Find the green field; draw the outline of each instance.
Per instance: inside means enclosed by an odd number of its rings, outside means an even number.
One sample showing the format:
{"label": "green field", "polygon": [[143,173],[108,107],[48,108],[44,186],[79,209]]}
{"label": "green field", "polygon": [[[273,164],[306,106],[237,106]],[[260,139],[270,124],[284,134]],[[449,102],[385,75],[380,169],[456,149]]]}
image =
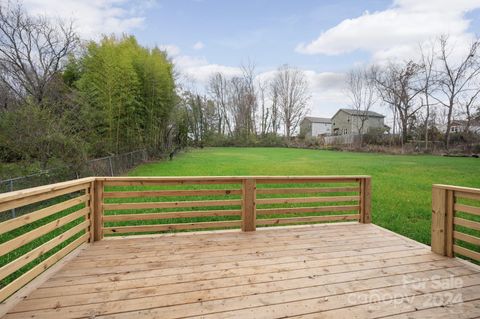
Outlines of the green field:
{"label": "green field", "polygon": [[373,222],[381,226],[426,244],[430,244],[431,196],[431,185],[437,183],[476,187],[480,187],[480,159],[443,157],[426,155],[389,155],[373,153],[360,153],[280,148],[209,148],[200,150],[193,150],[180,154],[171,161],[164,161],[142,165],[131,172],[131,176],[194,176],[237,175],[372,175],[372,202]]}

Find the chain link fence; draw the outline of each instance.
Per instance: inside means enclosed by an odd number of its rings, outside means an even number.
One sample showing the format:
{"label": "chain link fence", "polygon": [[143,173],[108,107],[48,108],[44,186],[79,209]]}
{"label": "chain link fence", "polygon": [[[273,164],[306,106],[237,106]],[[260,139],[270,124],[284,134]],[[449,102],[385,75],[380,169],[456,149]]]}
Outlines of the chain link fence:
{"label": "chain link fence", "polygon": [[[80,169],[76,170],[69,167],[62,167],[51,169],[34,174],[4,180],[0,180],[0,193],[9,192],[34,187],[91,176],[116,176],[125,174],[127,171],[151,159],[147,150],[138,150],[132,152],[90,160],[85,163]],[[58,198],[48,200],[14,209],[8,211],[0,212],[0,222],[23,215],[47,206],[55,204]],[[65,200],[69,197],[79,196],[75,194],[63,195],[62,199]],[[156,159],[166,158],[168,154],[160,154],[160,156],[155,156]]]}
{"label": "chain link fence", "polygon": [[91,176],[114,176],[121,175],[138,165],[148,160],[148,154],[146,150],[138,150],[131,152],[95,159],[86,162],[80,170],[75,170],[69,167],[63,167],[51,169],[34,174],[4,180],[0,180],[0,193],[8,192],[49,184]]}

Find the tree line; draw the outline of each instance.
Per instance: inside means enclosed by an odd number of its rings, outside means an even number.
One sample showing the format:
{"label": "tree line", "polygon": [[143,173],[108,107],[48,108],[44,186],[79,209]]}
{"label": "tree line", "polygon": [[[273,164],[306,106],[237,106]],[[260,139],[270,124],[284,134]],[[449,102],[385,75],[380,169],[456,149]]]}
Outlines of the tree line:
{"label": "tree line", "polygon": [[458,132],[465,143],[478,137],[469,129],[476,121],[479,126],[480,120],[480,42],[477,38],[468,44],[457,43],[444,34],[433,41],[418,47],[417,54],[418,58],[401,61],[394,61],[352,69],[347,75],[346,80],[347,93],[350,98],[350,105],[362,115],[359,130],[361,131],[370,109],[376,105],[380,105],[390,110],[393,115],[393,121],[392,134],[401,136],[400,142],[405,143],[412,139],[424,141],[427,148],[429,140],[442,140],[446,149],[450,148],[452,136],[452,126],[455,119],[464,121],[463,132]]}
{"label": "tree line", "polygon": [[203,94],[194,93],[190,90],[184,90],[182,96],[182,106],[192,137],[192,142],[196,145],[283,145],[285,140],[289,139],[295,135],[300,122],[306,114],[310,96],[308,82],[304,71],[288,65],[283,65],[267,77],[263,78],[257,74],[253,62],[241,66],[241,74],[233,77],[228,77],[220,72],[213,74],[210,78]]}
{"label": "tree line", "polygon": [[133,36],[105,36],[99,41],[85,41],[80,39],[72,24],[27,14],[22,5],[8,3],[0,5],[0,163],[36,163],[42,168],[63,164],[80,165],[88,158],[117,154],[142,148],[146,148],[155,153],[165,152],[174,145],[177,139],[176,113],[177,97],[173,65],[163,50],[141,47]]}
{"label": "tree line", "polygon": [[[243,64],[237,76],[227,76],[219,72],[212,75],[205,87],[186,89],[177,81],[178,75],[170,58],[162,49],[142,47],[133,36],[104,36],[98,41],[80,39],[72,23],[27,14],[21,5],[8,2],[0,5],[0,163],[34,163],[43,168],[64,164],[81,165],[86,159],[146,148],[153,154],[171,153],[184,146],[257,145],[283,145],[295,136],[300,122],[308,111],[310,92],[306,72],[285,64],[272,72],[259,74],[253,63]],[[467,46],[460,46],[444,35],[428,45],[419,46],[418,53],[419,58],[365,66],[353,69],[345,77],[346,94],[350,97],[349,106],[364,115],[360,125],[364,125],[372,108],[381,105],[393,113],[392,136],[400,136],[400,142],[405,143],[412,139],[427,141],[437,139],[441,134],[446,147],[450,145],[452,124],[455,119],[465,119],[467,128],[479,119],[480,79],[480,62],[479,41],[475,40]],[[445,126],[444,134],[438,131],[439,123]]]}
{"label": "tree line", "polygon": [[283,145],[283,136],[292,137],[306,112],[309,99],[309,90],[306,76],[303,71],[287,65],[280,66],[268,79],[260,80],[253,63],[243,65],[238,76],[228,77],[221,73],[212,74],[206,88],[184,89],[178,82],[178,73],[166,52],[158,48],[147,48],[140,45],[133,36],[104,36],[98,41],[80,39],[72,23],[29,15],[21,5],[9,3],[0,5],[0,163],[19,163],[34,164],[43,169],[64,165],[81,166],[87,159],[132,151],[144,147],[153,155],[172,153],[185,146],[224,145]]}

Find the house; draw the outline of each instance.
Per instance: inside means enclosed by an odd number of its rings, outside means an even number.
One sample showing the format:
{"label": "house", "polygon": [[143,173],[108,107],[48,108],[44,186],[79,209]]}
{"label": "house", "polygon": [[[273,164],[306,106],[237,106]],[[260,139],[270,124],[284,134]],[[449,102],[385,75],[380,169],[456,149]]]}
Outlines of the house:
{"label": "house", "polygon": [[315,117],[307,116],[301,121],[300,126],[300,135],[307,137],[316,137],[324,135],[331,135],[331,120],[328,118]]}
{"label": "house", "polygon": [[[466,131],[467,129],[467,121],[465,120],[453,120],[451,123],[450,132],[453,133],[462,133]],[[469,131],[474,134],[480,134],[480,120],[472,120],[470,123],[469,127]],[[440,127],[440,131],[445,134],[446,129],[446,125],[444,125]]]}
{"label": "house", "polygon": [[[339,109],[332,118],[332,131],[333,135],[345,135],[358,134],[360,128],[362,128],[360,133],[363,134],[375,129],[385,129],[384,119],[385,117],[384,115],[371,111],[361,111],[350,109]],[[362,120],[364,120],[363,123],[363,129],[362,126]]]}

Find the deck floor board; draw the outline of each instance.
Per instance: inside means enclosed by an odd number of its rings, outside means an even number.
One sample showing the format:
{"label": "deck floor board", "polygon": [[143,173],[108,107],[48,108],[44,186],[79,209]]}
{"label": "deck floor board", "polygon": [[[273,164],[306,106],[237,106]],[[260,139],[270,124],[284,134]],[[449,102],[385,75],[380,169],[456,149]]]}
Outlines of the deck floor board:
{"label": "deck floor board", "polygon": [[75,257],[49,279],[15,306],[4,318],[249,318],[472,318],[480,316],[480,269],[476,266],[431,253],[430,248],[375,226],[366,224],[344,223],[300,227],[264,228],[254,232],[226,231],[110,239],[94,243]]}

